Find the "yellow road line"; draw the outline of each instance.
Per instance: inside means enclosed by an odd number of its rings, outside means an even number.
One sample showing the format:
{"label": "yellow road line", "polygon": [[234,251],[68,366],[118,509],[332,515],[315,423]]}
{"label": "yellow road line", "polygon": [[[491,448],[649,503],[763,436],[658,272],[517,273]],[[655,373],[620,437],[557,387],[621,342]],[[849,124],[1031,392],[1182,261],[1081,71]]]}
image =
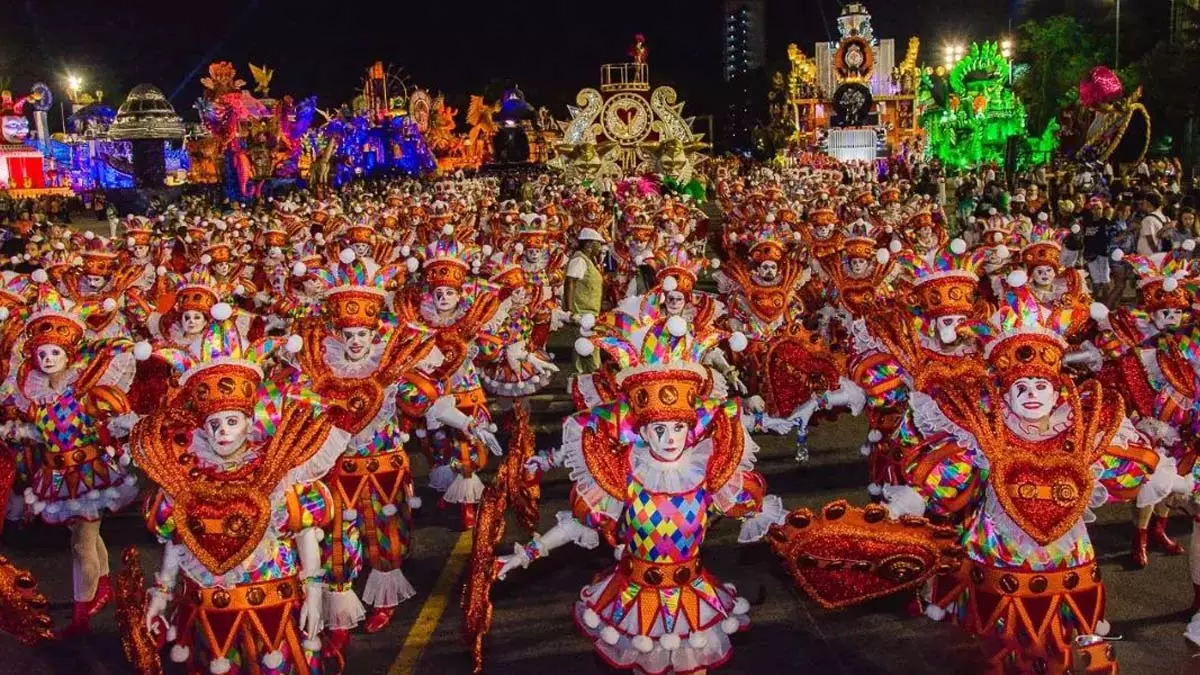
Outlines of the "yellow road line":
{"label": "yellow road line", "polygon": [[413,675],[424,650],[428,645],[444,613],[461,573],[471,553],[473,537],[471,531],[464,531],[456,542],[445,565],[431,590],[389,671],[389,675]]}

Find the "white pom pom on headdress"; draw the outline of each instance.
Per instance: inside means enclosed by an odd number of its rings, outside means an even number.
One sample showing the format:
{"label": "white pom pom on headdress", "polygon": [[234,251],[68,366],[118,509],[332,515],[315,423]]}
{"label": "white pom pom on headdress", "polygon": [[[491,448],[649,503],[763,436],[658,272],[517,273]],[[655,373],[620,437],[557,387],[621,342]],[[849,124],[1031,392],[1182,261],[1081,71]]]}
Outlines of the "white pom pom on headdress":
{"label": "white pom pom on headdress", "polygon": [[339,260],[344,264],[349,264],[353,263],[357,256],[353,250],[349,248],[346,248],[341,250],[339,254]]}
{"label": "white pom pom on headdress", "polygon": [[720,259],[714,257],[709,261],[709,265],[710,269],[715,270],[719,269],[721,265]]}
{"label": "white pom pom on headdress", "polygon": [[885,248],[880,248],[876,250],[876,254],[875,256],[878,263],[882,265],[887,264],[891,257],[889,250]]}
{"label": "white pom pom on headdress", "polygon": [[902,250],[903,246],[900,240],[894,239],[889,242],[888,249],[891,253],[898,253]]}
{"label": "white pom pom on headdress", "polygon": [[201,264],[205,265],[210,264],[212,260],[211,256],[207,254],[203,254],[200,259]]}
{"label": "white pom pom on headdress", "polygon": [[451,236],[454,232],[454,227],[450,224],[446,224],[442,229],[442,234],[446,236]]}
{"label": "white pom pom on headdress", "polygon": [[1098,302],[1092,302],[1089,308],[1090,317],[1094,320],[1098,322],[1105,320],[1109,316],[1110,310],[1106,305]]}
{"label": "white pom pom on headdress", "polygon": [[288,337],[284,346],[285,351],[294,354],[299,352],[303,347],[303,337],[293,334]]}
{"label": "white pom pom on headdress", "polygon": [[587,330],[594,328],[596,321],[595,315],[590,313],[580,315],[579,324],[582,329]]}
{"label": "white pom pom on headdress", "polygon": [[1028,280],[1028,275],[1024,269],[1016,269],[1009,273],[1005,279],[1010,287],[1016,288],[1024,286]]}
{"label": "white pom pom on headdress", "polygon": [[574,342],[574,348],[577,353],[582,356],[589,356],[595,351],[595,346],[589,339],[580,337]]}
{"label": "white pom pom on headdress", "polygon": [[1162,285],[1163,290],[1169,293],[1173,292],[1178,289],[1179,285],[1178,279],[1172,276],[1171,276],[1164,279]]}
{"label": "white pom pom on headdress", "polygon": [[308,270],[306,265],[302,262],[296,262],[292,267],[291,271],[293,276],[298,277],[302,277],[306,275]]}
{"label": "white pom pom on headdress", "polygon": [[951,252],[956,255],[961,255],[966,252],[967,246],[965,241],[960,238],[956,238],[951,241],[949,247]]}
{"label": "white pom pom on headdress", "polygon": [[669,276],[663,279],[661,286],[663,291],[668,292],[675,291],[678,287],[678,282],[674,276]]}
{"label": "white pom pom on headdress", "polygon": [[229,319],[232,315],[232,307],[227,303],[223,302],[219,302],[214,304],[210,311],[212,318],[218,321],[224,321]]}
{"label": "white pom pom on headdress", "polygon": [[419,267],[419,263],[417,259],[412,257],[408,257],[405,262],[405,266],[409,273],[415,273]]}
{"label": "white pom pom on headdress", "polygon": [[145,341],[139,341],[134,346],[133,353],[136,361],[145,361],[151,356],[152,348],[149,342]]}
{"label": "white pom pom on headdress", "polygon": [[94,239],[96,235],[95,234],[94,232],[90,231],[85,231],[84,236],[85,239],[90,240]]}
{"label": "white pom pom on headdress", "polygon": [[1081,230],[1081,229],[1078,223],[1073,223],[1070,229],[1071,233],[1078,234]]}
{"label": "white pom pom on headdress", "polygon": [[126,242],[129,247],[132,247],[136,245],[136,239],[131,236],[127,238]]}
{"label": "white pom pom on headdress", "polygon": [[672,336],[681,337],[687,334],[688,330],[688,325],[686,320],[680,316],[671,316],[666,323],[667,330]]}
{"label": "white pom pom on headdress", "polygon": [[734,331],[729,338],[729,346],[734,353],[743,351],[748,347],[748,339],[746,335],[740,331]]}
{"label": "white pom pom on headdress", "polygon": [[487,257],[491,255],[493,251],[493,247],[488,244],[484,244],[481,248],[481,253],[483,257]]}
{"label": "white pom pom on headdress", "polygon": [[36,283],[42,284],[48,282],[48,275],[44,269],[36,269],[31,275],[31,280]]}
{"label": "white pom pom on headdress", "polygon": [[1010,252],[1007,246],[1003,244],[1001,244],[995,248],[996,255],[1003,259],[1009,256]]}

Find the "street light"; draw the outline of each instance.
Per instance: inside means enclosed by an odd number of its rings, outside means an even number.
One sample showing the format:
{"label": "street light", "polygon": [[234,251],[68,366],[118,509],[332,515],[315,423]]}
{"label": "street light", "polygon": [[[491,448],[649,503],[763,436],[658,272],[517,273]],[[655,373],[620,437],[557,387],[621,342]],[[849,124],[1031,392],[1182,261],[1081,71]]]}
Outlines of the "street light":
{"label": "street light", "polygon": [[[68,74],[66,80],[69,93],[69,100],[74,104],[78,93],[82,87],[82,79],[78,76],[74,74]],[[60,114],[62,122],[63,133],[66,134],[68,131],[65,118],[65,107],[64,102],[60,99]]]}
{"label": "street light", "polygon": [[945,65],[948,70],[952,69],[965,54],[965,49],[961,43],[949,43],[944,46],[945,58]]}
{"label": "street light", "polygon": [[1000,49],[1002,57],[1006,60],[1008,67],[1008,74],[1009,84],[1012,85],[1013,81],[1013,44],[1010,38],[1004,37],[1000,42]]}

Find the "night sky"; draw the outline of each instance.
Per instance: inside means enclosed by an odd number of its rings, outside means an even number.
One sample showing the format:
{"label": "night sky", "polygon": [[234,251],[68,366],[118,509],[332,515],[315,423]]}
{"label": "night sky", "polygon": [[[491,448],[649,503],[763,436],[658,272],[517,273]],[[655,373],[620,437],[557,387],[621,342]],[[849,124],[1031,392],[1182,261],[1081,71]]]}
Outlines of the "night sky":
{"label": "night sky", "polygon": [[[376,59],[403,67],[415,84],[445,93],[465,113],[466,95],[481,92],[493,78],[514,78],[534,106],[548,106],[561,120],[579,88],[598,85],[599,65],[624,60],[634,32],[645,33],[649,45],[652,83],[674,85],[692,115],[715,112],[720,80],[720,2],[716,0],[658,0],[594,2],[535,0],[499,0],[490,3],[447,0],[393,0],[389,2],[266,0],[3,0],[8,9],[0,23],[0,73],[19,94],[35,80],[46,81],[59,95],[68,69],[84,77],[87,89],[104,88],[106,102],[117,106],[132,86],[147,81],[162,89],[186,118],[194,119],[190,105],[202,90],[199,80],[212,60],[231,60],[249,83],[248,61],[276,69],[271,94],[318,95],[320,107],[332,107],[352,97],[366,66]],[[920,34],[924,58],[936,58],[945,36],[994,37],[1006,31],[1010,0],[876,0],[868,2],[878,37],[895,37],[899,61],[909,35]],[[814,42],[836,34],[837,0],[768,0],[768,62],[781,68],[788,42],[797,42],[811,55]]]}

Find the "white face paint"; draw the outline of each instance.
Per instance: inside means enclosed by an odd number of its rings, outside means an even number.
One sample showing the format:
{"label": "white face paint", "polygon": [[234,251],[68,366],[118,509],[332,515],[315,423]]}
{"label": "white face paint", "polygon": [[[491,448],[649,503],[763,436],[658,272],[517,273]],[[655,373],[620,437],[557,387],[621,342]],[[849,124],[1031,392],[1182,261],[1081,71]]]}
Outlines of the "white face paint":
{"label": "white face paint", "polygon": [[132,253],[135,258],[143,259],[148,257],[150,249],[150,245],[135,245],[132,249]]}
{"label": "white face paint", "polygon": [[818,225],[813,228],[814,235],[820,239],[828,238],[832,234],[833,226],[822,224],[823,225]]}
{"label": "white face paint", "polygon": [[321,282],[315,279],[309,278],[305,278],[301,285],[303,291],[306,295],[315,296],[321,292],[322,288]]}
{"label": "white face paint", "polygon": [[36,353],[38,369],[46,375],[53,375],[64,371],[67,367],[67,355],[64,349],[58,345],[50,344],[46,344],[37,348]]}
{"label": "white face paint", "polygon": [[1004,395],[1005,402],[1018,417],[1028,421],[1039,421],[1048,417],[1054,410],[1059,398],[1058,387],[1048,380],[1041,378],[1020,378],[1012,383]]}
{"label": "white face paint", "polygon": [[1032,281],[1035,286],[1042,287],[1047,287],[1051,285],[1055,279],[1056,273],[1053,267],[1046,265],[1042,265],[1034,268],[1031,275]]}
{"label": "white face paint", "polygon": [[279,259],[283,257],[283,252],[281,248],[276,246],[273,246],[268,249],[268,257],[272,259]]}
{"label": "white face paint", "polygon": [[527,267],[539,267],[545,263],[546,255],[544,249],[526,248],[522,254],[523,261]]}
{"label": "white face paint", "polygon": [[225,277],[232,271],[232,263],[228,262],[218,262],[213,264],[213,272],[218,276]]}
{"label": "white face paint", "polygon": [[1160,330],[1168,330],[1177,328],[1181,325],[1183,317],[1183,313],[1181,309],[1168,308],[1164,309],[1155,310],[1152,315],[1152,320],[1155,326]]}
{"label": "white face paint", "polygon": [[686,306],[686,298],[682,292],[677,290],[668,292],[664,295],[666,300],[665,304],[668,315],[677,315],[681,314]]}
{"label": "white face paint", "polygon": [[514,289],[510,295],[510,303],[511,307],[516,308],[524,307],[530,303],[531,296],[527,288],[522,286]]}
{"label": "white face paint", "polygon": [[190,336],[200,334],[206,326],[206,315],[196,310],[186,310],[181,314],[180,323],[184,334]]}
{"label": "white face paint", "polygon": [[102,290],[106,286],[108,281],[105,276],[97,275],[87,275],[83,277],[84,283],[88,290],[93,292]]}
{"label": "white face paint", "polygon": [[760,279],[767,282],[773,281],[777,278],[779,269],[776,262],[768,260],[760,263],[757,268],[757,273]]}
{"label": "white face paint", "polygon": [[203,429],[212,448],[219,457],[226,458],[235,454],[244,446],[248,437],[250,428],[250,420],[245,414],[239,411],[222,411],[208,416],[205,421]]}
{"label": "white face paint", "polygon": [[651,455],[657,460],[665,462],[673,462],[678,460],[686,449],[686,443],[689,426],[682,422],[655,422],[644,426],[640,429],[639,433],[649,446]]}
{"label": "white face paint", "polygon": [[370,348],[375,336],[373,331],[367,328],[357,327],[341,329],[341,336],[342,340],[345,345],[345,353],[348,360],[353,361],[359,361],[366,357],[370,352]]}
{"label": "white face paint", "polygon": [[948,346],[957,343],[960,339],[958,332],[958,327],[965,321],[966,317],[962,315],[948,315],[939,317],[935,322],[935,325],[939,339],[941,343]]}
{"label": "white face paint", "polygon": [[863,278],[869,273],[870,263],[868,260],[861,258],[851,258],[848,264],[851,276],[855,278]]}
{"label": "white face paint", "polygon": [[372,251],[370,243],[356,243],[351,246],[352,249],[358,257],[370,257]]}
{"label": "white face paint", "polygon": [[440,312],[450,312],[457,309],[460,299],[460,294],[458,290],[452,287],[442,286],[433,289],[432,295],[435,307]]}

